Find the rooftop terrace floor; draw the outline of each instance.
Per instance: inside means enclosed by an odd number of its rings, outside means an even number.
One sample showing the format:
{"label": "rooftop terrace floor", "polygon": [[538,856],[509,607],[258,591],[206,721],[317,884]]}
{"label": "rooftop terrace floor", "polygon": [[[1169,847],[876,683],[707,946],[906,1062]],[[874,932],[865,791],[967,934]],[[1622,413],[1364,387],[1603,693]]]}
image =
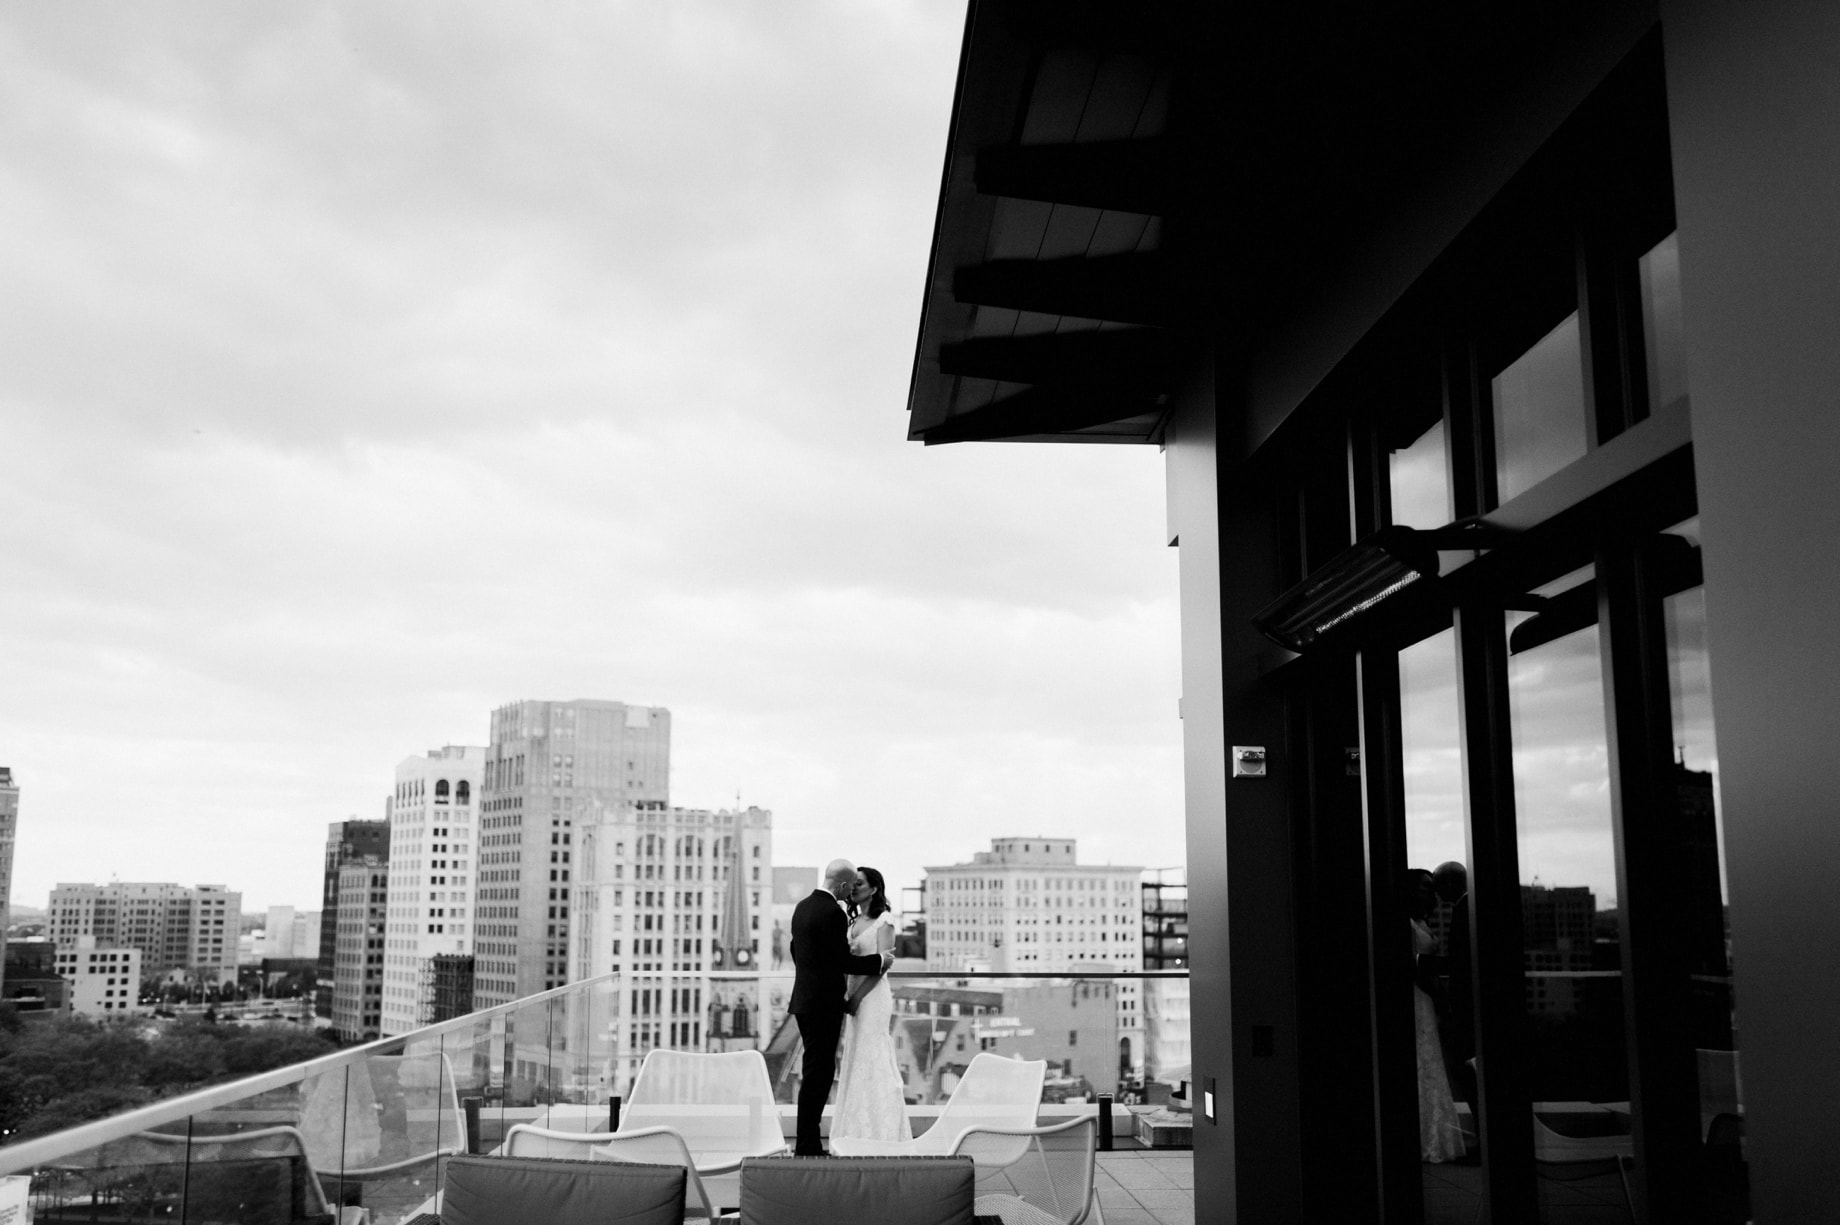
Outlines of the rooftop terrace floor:
{"label": "rooftop terrace floor", "polygon": [[1196,1221],[1192,1150],[1121,1149],[1097,1154],[1096,1190],[1106,1225],[1192,1225]]}

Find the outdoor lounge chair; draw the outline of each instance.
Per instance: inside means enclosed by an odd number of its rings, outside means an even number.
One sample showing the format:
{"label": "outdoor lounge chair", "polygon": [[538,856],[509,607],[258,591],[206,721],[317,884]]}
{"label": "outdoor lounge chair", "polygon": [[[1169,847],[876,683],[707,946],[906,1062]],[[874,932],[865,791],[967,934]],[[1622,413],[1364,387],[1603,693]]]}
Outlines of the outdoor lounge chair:
{"label": "outdoor lounge chair", "polygon": [[973,1225],[975,1166],[965,1157],[776,1157],[746,1159],[740,1167],[740,1219],[750,1225],[811,1225],[815,1222],[871,1222],[875,1225]]}
{"label": "outdoor lounge chair", "polygon": [[507,1131],[501,1152],[508,1157],[583,1161],[637,1163],[680,1167],[685,1173],[684,1207],[679,1216],[714,1218],[717,1211],[682,1136],[670,1127],[656,1127],[616,1133],[583,1133],[562,1131],[519,1123]]}
{"label": "outdoor lounge chair", "polygon": [[1633,1162],[1633,1140],[1628,1134],[1586,1137],[1568,1136],[1552,1129],[1535,1114],[1533,1121],[1535,1165],[1541,1176],[1567,1180],[1582,1176],[1581,1166],[1613,1164],[1620,1181],[1626,1208],[1633,1223],[1635,1216],[1624,1162]]}
{"label": "outdoor lounge chair", "polygon": [[110,1142],[97,1151],[96,1182],[108,1185],[124,1204],[140,1203],[151,1216],[162,1203],[180,1207],[187,1220],[236,1219],[258,1225],[306,1219],[329,1219],[330,1208],[310,1161],[303,1135],[293,1126],[274,1126],[221,1135],[178,1135],[145,1131]]}
{"label": "outdoor lounge chair", "polygon": [[1097,1144],[1097,1118],[1085,1116],[1046,1126],[1021,1128],[971,1127],[958,1134],[953,1153],[972,1158],[977,1168],[975,1212],[980,1216],[997,1216],[1007,1225],[1080,1225],[1090,1219],[1103,1222],[1093,1187]]}
{"label": "outdoor lounge chair", "polygon": [[918,1137],[903,1141],[876,1141],[831,1137],[830,1150],[841,1155],[945,1155],[954,1152],[958,1136],[968,1128],[1025,1129],[1035,1126],[1046,1070],[1046,1060],[1016,1060],[988,1052],[977,1053],[932,1126]]}
{"label": "outdoor lounge chair", "polygon": [[544,1158],[458,1156],[448,1161],[439,1225],[503,1225],[510,1221],[544,1225],[681,1225],[685,1206],[686,1171],[678,1166],[574,1161]]}
{"label": "outdoor lounge chair", "polygon": [[702,1176],[736,1171],[745,1157],[777,1154],[787,1150],[765,1060],[758,1050],[706,1053],[656,1049],[647,1054],[623,1106],[618,1134],[625,1135],[665,1126],[681,1135]]}

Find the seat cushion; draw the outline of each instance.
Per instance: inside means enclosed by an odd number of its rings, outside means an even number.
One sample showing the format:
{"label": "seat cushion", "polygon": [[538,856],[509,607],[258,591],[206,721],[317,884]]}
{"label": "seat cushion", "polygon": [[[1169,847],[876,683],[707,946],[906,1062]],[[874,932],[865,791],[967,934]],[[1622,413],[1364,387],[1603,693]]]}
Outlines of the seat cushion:
{"label": "seat cushion", "polygon": [[873,1222],[877,1225],[972,1225],[975,1169],[970,1157],[873,1157],[768,1157],[743,1160],[740,1179],[740,1213],[742,1225],[810,1225],[815,1221]]}
{"label": "seat cushion", "polygon": [[440,1218],[442,1225],[628,1225],[682,1225],[686,1194],[686,1171],[680,1166],[599,1162],[546,1158],[457,1156],[448,1161]]}

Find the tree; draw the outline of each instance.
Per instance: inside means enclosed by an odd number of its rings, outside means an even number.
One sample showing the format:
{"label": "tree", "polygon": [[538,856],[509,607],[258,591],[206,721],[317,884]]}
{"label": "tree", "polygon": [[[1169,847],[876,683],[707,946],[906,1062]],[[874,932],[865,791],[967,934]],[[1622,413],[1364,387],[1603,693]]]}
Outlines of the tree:
{"label": "tree", "polygon": [[184,1022],[166,1028],[149,1041],[143,1079],[150,1088],[177,1090],[209,1083],[225,1074],[224,1041],[212,1026]]}
{"label": "tree", "polygon": [[223,1050],[224,1068],[232,1075],[243,1076],[307,1061],[334,1052],[338,1047],[318,1033],[291,1028],[263,1027],[238,1031],[225,1042]]}

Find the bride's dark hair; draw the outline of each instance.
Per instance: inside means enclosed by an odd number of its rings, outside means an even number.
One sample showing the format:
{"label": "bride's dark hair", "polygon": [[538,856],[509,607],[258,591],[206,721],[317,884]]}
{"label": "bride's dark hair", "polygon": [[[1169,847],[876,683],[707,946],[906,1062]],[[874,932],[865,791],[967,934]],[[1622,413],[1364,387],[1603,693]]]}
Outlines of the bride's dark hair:
{"label": "bride's dark hair", "polygon": [[887,894],[883,876],[878,870],[866,866],[859,869],[860,875],[871,885],[873,892],[863,907],[864,912],[872,919],[892,910]]}

